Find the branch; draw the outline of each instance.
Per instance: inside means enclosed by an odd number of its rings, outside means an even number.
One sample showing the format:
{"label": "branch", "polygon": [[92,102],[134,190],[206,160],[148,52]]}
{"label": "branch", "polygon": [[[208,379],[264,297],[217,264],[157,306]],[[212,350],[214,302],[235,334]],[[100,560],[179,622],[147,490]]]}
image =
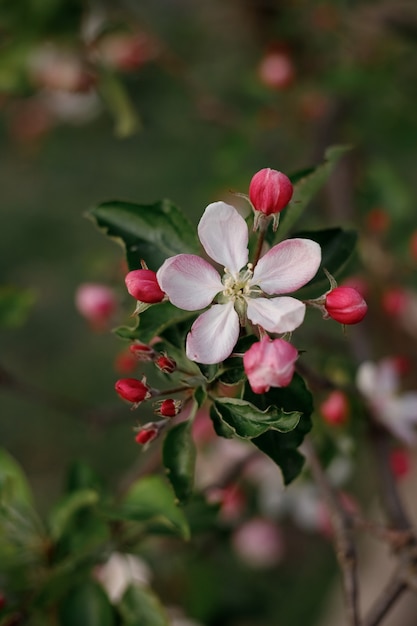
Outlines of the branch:
{"label": "branch", "polygon": [[307,437],[303,445],[303,450],[308,462],[314,478],[320,489],[330,512],[337,558],[342,572],[344,592],[350,626],[360,626],[361,622],[359,614],[358,603],[359,592],[357,578],[357,568],[356,549],[352,539],[352,529],[350,517],[344,510],[323,468],[310,439]]}

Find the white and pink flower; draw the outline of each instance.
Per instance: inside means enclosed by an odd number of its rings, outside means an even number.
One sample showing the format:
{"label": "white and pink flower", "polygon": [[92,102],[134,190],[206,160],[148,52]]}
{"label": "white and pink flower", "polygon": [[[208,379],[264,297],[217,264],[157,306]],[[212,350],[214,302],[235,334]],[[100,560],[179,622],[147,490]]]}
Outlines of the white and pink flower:
{"label": "white and pink flower", "polygon": [[187,337],[186,350],[188,358],[199,363],[210,364],[218,363],[230,356],[238,339],[241,325],[245,325],[247,320],[271,333],[290,333],[303,323],[305,312],[305,304],[293,297],[269,297],[294,292],[312,279],[317,271],[321,261],[321,247],[313,240],[296,238],[281,242],[268,251],[254,266],[249,262],[248,241],[249,237],[247,224],[234,207],[223,202],[215,202],[207,207],[198,225],[198,234],[204,250],[211,259],[225,268],[222,278],[212,265],[201,257],[190,254],[180,254],[167,259],[157,273],[158,283],[174,305],[183,310],[197,311],[212,305],[196,319]]}

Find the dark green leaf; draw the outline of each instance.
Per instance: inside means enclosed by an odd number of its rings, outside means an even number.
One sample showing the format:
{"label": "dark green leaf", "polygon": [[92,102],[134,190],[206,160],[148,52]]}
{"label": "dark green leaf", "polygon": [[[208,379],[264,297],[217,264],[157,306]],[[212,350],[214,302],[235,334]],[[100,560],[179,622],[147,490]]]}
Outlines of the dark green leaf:
{"label": "dark green leaf", "polygon": [[[221,371],[218,376],[219,381],[227,385],[236,385],[246,379],[246,375],[244,370],[242,357],[230,357],[222,363]],[[234,353],[245,353],[258,339],[253,335],[249,336],[243,337],[239,340],[234,349]]]}
{"label": "dark green leaf", "polygon": [[79,626],[81,623],[89,626],[113,626],[116,622],[113,608],[106,594],[101,585],[91,580],[87,580],[72,589],[62,602],[59,611],[61,626]]}
{"label": "dark green leaf", "polygon": [[282,215],[275,242],[282,239],[292,228],[314,196],[328,179],[338,161],[351,148],[348,146],[334,146],[327,149],[325,153],[325,158],[322,164],[313,169],[304,171],[301,177],[297,174],[294,175],[294,191],[292,199],[289,205],[284,211]]}
{"label": "dark green leaf", "polygon": [[287,413],[280,409],[274,406],[269,406],[265,411],[261,411],[255,406],[247,401],[234,398],[217,398],[214,402],[215,408],[220,418],[226,425],[232,429],[236,436],[248,439],[254,438],[271,429],[281,432],[288,432],[294,429],[297,425],[301,414],[298,412]]}
{"label": "dark green leaf", "polygon": [[51,513],[49,521],[50,529],[52,538],[56,541],[60,539],[68,529],[74,521],[75,516],[81,511],[95,506],[99,500],[99,496],[97,492],[91,489],[81,489],[71,493],[63,498],[55,507]]}
{"label": "dark green leaf", "polygon": [[305,436],[311,429],[311,416],[313,409],[312,397],[303,380],[298,374],[294,374],[293,380],[288,387],[278,388],[272,388],[265,394],[254,394],[247,384],[245,391],[244,398],[251,402],[256,402],[261,409],[273,405],[287,412],[298,412],[302,414],[296,428],[287,433],[281,433],[271,430],[253,439],[253,443],[262,451],[273,459],[281,469],[285,484],[290,483],[301,471],[303,463],[303,458],[297,449],[301,444]]}
{"label": "dark green leaf", "polygon": [[163,461],[169,479],[179,500],[184,502],[191,495],[193,487],[196,455],[196,451],[191,431],[192,422],[186,421],[178,424],[170,429],[164,441],[163,454]]}
{"label": "dark green leaf", "polygon": [[296,236],[313,240],[320,244],[322,251],[322,259],[320,267],[316,275],[307,286],[297,292],[298,297],[305,299],[311,294],[320,295],[329,290],[330,286],[329,281],[323,270],[324,267],[331,274],[336,277],[338,276],[354,252],[357,240],[357,233],[351,230],[347,231],[340,228],[332,228],[330,229],[315,231],[304,231],[296,234]]}
{"label": "dark green leaf", "polygon": [[148,587],[136,585],[130,585],[126,590],[118,606],[119,611],[123,619],[124,626],[169,626],[169,622],[163,607],[155,594]]}
{"label": "dark green leaf", "polygon": [[114,515],[119,518],[142,522],[151,523],[156,528],[178,534],[185,538],[189,538],[189,529],[187,521],[181,509],[177,506],[175,496],[170,486],[159,476],[150,476],[141,479],[134,483],[126,494]]}
{"label": "dark green leaf", "polygon": [[11,502],[21,505],[28,506],[32,505],[32,493],[25,475],[22,469],[19,465],[9,453],[3,449],[0,449],[0,502]]}
{"label": "dark green leaf", "polygon": [[114,331],[119,337],[132,340],[137,339],[145,343],[147,343],[156,336],[160,336],[168,327],[182,322],[186,320],[191,320],[196,316],[195,312],[183,311],[168,302],[164,302],[159,304],[152,306],[144,312],[136,319],[137,325],[133,327],[120,327]]}
{"label": "dark green leaf", "polygon": [[105,202],[90,210],[87,215],[109,236],[115,239],[124,245],[130,270],[139,268],[141,259],[145,260],[150,269],[157,270],[166,258],[181,253],[198,253],[199,246],[195,230],[183,213],[167,199],[152,205],[141,205],[129,202],[117,201]]}

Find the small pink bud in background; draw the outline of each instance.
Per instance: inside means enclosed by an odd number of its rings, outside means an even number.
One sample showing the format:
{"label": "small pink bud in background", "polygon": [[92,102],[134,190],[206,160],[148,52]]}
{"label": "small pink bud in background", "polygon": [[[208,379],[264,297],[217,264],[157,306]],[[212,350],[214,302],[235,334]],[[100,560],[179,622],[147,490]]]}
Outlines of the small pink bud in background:
{"label": "small pink bud in background", "polygon": [[402,478],[409,474],[411,467],[410,457],[408,451],[405,449],[397,448],[390,451],[389,460],[390,466],[392,471],[397,478]]}
{"label": "small pink bud in background", "polygon": [[176,361],[165,354],[161,354],[158,358],[156,358],[154,362],[158,369],[164,373],[171,374],[176,370]]}
{"label": "small pink bud in background", "polygon": [[295,71],[294,64],[288,52],[281,50],[272,50],[265,54],[258,68],[258,75],[261,82],[268,87],[275,89],[285,89],[293,83],[295,78]]}
{"label": "small pink bud in background", "polygon": [[265,336],[258,342],[253,344],[249,350],[244,354],[243,361],[245,371],[252,390],[256,393],[266,393],[271,387],[284,387],[289,385],[292,379],[294,373],[295,363],[298,357],[298,352],[294,346],[287,342],[281,339],[276,339],[272,340]]}
{"label": "small pink bud in background", "polygon": [[128,273],[125,278],[125,281],[128,292],[138,301],[150,304],[158,303],[162,301],[165,295],[163,291],[160,289],[155,272],[148,269],[140,269],[138,270],[134,270]]}
{"label": "small pink bud in background", "polygon": [[110,33],[100,38],[95,47],[101,61],[118,70],[129,72],[134,71],[156,56],[157,52],[157,47],[146,34],[142,33],[117,32],[115,33]]}
{"label": "small pink bud in background", "polygon": [[330,393],[326,400],[320,405],[320,412],[325,420],[329,425],[336,426],[342,425],[347,422],[349,415],[349,404],[346,395],[341,391],[337,390]]}
{"label": "small pink bud in background", "polygon": [[236,530],[232,538],[232,545],[237,553],[249,566],[260,569],[272,567],[278,564],[282,558],[284,550],[284,546],[282,534],[277,526],[272,521],[259,517],[250,520],[245,523]]}
{"label": "small pink bud in background", "polygon": [[147,362],[149,361],[153,361],[155,357],[155,352],[151,346],[140,342],[135,342],[130,345],[129,350],[132,355],[136,360],[141,361]]}
{"label": "small pink bud in background", "polygon": [[182,402],[180,400],[167,399],[155,403],[156,408],[155,413],[163,417],[171,418],[176,416],[181,410],[182,406]]}
{"label": "small pink bud in background", "polygon": [[78,310],[96,329],[104,329],[115,312],[117,307],[117,301],[114,291],[106,285],[91,283],[87,283],[79,286],[75,295],[75,303]]}
{"label": "small pink bud in background", "polygon": [[336,287],[326,294],[325,299],[325,308],[329,316],[333,319],[343,324],[355,324],[361,321],[365,316],[368,308],[365,301],[357,290],[350,287]]}
{"label": "small pink bud in background", "polygon": [[114,364],[115,371],[121,374],[129,374],[135,371],[138,365],[137,360],[131,352],[127,350],[125,350],[116,355],[115,359]]}
{"label": "small pink bud in background", "polygon": [[374,234],[382,234],[387,231],[390,225],[390,218],[388,214],[384,209],[380,208],[372,208],[366,216],[366,224],[369,231]]}
{"label": "small pink bud in background", "polygon": [[141,444],[139,445],[144,445],[152,441],[158,437],[159,433],[159,428],[152,424],[145,425],[136,435],[135,438],[136,443]]}
{"label": "small pink bud in background", "polygon": [[250,200],[256,210],[266,215],[278,213],[284,209],[291,199],[293,192],[293,187],[291,182],[286,175],[278,171],[268,168],[264,168],[255,174],[250,182],[249,191]]}
{"label": "small pink bud in background", "polygon": [[382,307],[385,312],[388,316],[393,317],[401,316],[406,310],[408,306],[410,300],[409,295],[403,288],[398,287],[394,287],[385,291],[382,297]]}
{"label": "small pink bud in background", "polygon": [[123,379],[119,379],[115,384],[115,390],[121,398],[138,405],[143,401],[151,397],[150,388],[146,384],[145,379],[140,380],[133,378],[125,378]]}
{"label": "small pink bud in background", "polygon": [[219,515],[223,522],[233,522],[240,518],[245,510],[247,505],[247,499],[245,494],[241,487],[235,483],[223,488],[214,488],[209,490],[207,494],[207,500],[211,503],[220,505]]}

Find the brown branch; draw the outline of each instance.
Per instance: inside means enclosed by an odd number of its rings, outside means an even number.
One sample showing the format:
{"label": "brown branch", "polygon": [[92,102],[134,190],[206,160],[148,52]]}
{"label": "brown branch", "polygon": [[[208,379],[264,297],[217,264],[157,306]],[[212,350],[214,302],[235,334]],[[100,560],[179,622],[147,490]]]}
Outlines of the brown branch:
{"label": "brown branch", "polygon": [[378,626],[388,613],[392,607],[407,588],[407,585],[401,576],[399,570],[396,570],[383,590],[380,594],[377,600],[364,621],[363,626]]}
{"label": "brown branch", "polygon": [[359,593],[357,577],[357,566],[356,549],[352,537],[352,527],[350,517],[345,511],[330,483],[313,446],[311,439],[307,438],[302,447],[314,478],[320,489],[330,512],[334,536],[334,540],[337,557],[342,574],[344,592],[350,626],[360,626],[361,622],[359,614],[358,601]]}

